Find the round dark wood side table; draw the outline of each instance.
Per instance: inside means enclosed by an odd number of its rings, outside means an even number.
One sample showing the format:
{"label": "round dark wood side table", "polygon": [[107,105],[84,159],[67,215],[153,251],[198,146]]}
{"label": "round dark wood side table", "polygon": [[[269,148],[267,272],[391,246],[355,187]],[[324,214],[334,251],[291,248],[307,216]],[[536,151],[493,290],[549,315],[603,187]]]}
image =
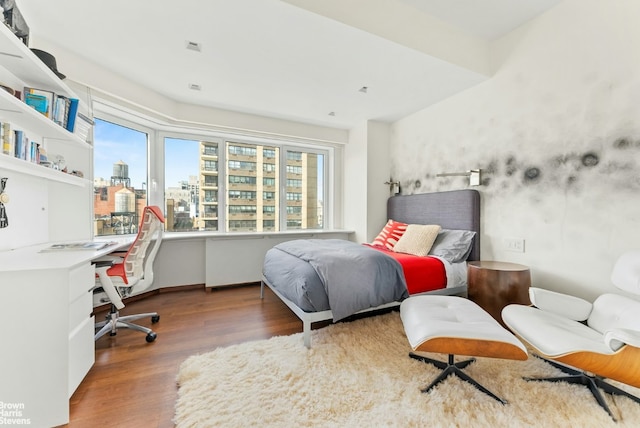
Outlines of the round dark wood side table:
{"label": "round dark wood side table", "polygon": [[531,283],[530,271],[528,267],[520,264],[496,261],[473,261],[468,263],[468,298],[480,306],[504,326],[501,316],[501,311],[506,305],[514,303],[530,305],[529,290]]}

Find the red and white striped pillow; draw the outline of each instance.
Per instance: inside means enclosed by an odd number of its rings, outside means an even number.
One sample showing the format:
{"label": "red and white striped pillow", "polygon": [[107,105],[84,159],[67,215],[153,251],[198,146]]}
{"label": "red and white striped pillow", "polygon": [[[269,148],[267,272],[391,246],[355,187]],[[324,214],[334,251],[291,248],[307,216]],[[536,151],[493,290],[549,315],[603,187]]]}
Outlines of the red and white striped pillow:
{"label": "red and white striped pillow", "polygon": [[370,245],[384,247],[390,250],[392,250],[398,241],[402,236],[406,230],[407,224],[400,222],[395,221],[390,219],[378,235]]}

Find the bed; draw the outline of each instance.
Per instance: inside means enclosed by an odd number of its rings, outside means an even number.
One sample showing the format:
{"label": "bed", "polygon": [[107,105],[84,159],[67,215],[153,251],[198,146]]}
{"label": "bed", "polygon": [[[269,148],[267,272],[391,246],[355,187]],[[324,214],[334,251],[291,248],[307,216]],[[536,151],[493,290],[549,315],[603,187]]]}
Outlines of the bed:
{"label": "bed", "polygon": [[[443,272],[444,280],[436,280],[426,285],[406,286],[403,259],[406,255],[384,248],[338,240],[298,240],[285,242],[269,250],[265,257],[260,297],[264,297],[264,286],[268,287],[303,321],[303,339],[305,347],[310,348],[311,323],[329,320],[336,321],[352,314],[374,311],[395,307],[410,294],[466,295],[466,261],[480,260],[480,194],[475,190],[462,190],[410,195],[392,196],[387,203],[387,219],[416,228],[423,227],[417,225],[438,225],[444,231],[467,231],[474,236],[463,259],[450,263],[442,257],[434,256],[421,259],[431,259]],[[343,300],[337,292],[328,293],[325,289],[325,283],[330,283],[332,287],[338,287],[338,283],[344,283],[344,291],[354,282],[369,284],[372,288],[366,292],[365,301],[358,302],[358,306],[345,308],[340,306]],[[359,271],[342,268],[334,263],[345,263],[350,266],[365,265],[364,256],[373,258],[374,265],[384,264],[384,268],[363,268]],[[373,277],[368,274],[375,270],[380,277]]]}

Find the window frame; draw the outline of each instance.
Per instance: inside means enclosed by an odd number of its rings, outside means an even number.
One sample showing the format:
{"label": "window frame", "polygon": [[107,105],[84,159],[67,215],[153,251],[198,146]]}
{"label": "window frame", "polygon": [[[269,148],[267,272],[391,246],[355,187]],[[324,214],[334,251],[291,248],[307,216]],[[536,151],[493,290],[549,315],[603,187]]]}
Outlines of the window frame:
{"label": "window frame", "polygon": [[[319,141],[308,143],[303,140],[298,141],[294,136],[290,139],[284,136],[256,136],[248,130],[246,135],[239,132],[230,133],[212,129],[206,129],[206,125],[199,124],[192,127],[185,125],[171,125],[160,120],[150,118],[136,112],[94,99],[93,104],[95,117],[112,123],[130,128],[148,134],[146,187],[147,205],[156,205],[165,208],[165,138],[215,142],[218,146],[218,232],[225,233],[230,232],[227,227],[227,186],[226,179],[219,179],[228,175],[226,158],[227,144],[237,143],[241,144],[275,146],[279,148],[279,158],[280,166],[278,175],[280,198],[277,211],[281,213],[277,232],[315,230],[327,230],[333,227],[333,215],[337,201],[329,199],[341,193],[333,188],[338,179],[329,175],[336,172],[336,164],[341,158],[336,144],[323,144]],[[311,153],[323,156],[322,181],[322,193],[318,192],[318,199],[322,201],[322,227],[318,229],[287,229],[286,164],[288,151]],[[176,233],[192,235],[208,232],[193,231]]]}

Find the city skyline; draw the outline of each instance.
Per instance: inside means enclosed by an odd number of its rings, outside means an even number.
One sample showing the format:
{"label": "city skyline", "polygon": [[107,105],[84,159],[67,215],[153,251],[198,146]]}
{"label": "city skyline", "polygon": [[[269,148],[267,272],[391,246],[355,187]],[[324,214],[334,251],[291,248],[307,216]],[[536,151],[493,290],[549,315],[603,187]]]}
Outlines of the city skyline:
{"label": "city skyline", "polygon": [[[100,144],[94,144],[94,178],[109,181],[113,173],[113,165],[121,161],[127,164],[131,186],[137,189],[146,189],[147,175],[147,149],[148,135],[144,132],[95,118],[94,140]],[[199,140],[192,140],[184,138],[178,138],[166,137],[164,146],[165,166],[164,170],[165,178],[164,188],[177,187],[184,181],[188,182],[190,176],[199,177]],[[324,198],[324,155],[319,155],[318,160],[318,198],[321,202]]]}

